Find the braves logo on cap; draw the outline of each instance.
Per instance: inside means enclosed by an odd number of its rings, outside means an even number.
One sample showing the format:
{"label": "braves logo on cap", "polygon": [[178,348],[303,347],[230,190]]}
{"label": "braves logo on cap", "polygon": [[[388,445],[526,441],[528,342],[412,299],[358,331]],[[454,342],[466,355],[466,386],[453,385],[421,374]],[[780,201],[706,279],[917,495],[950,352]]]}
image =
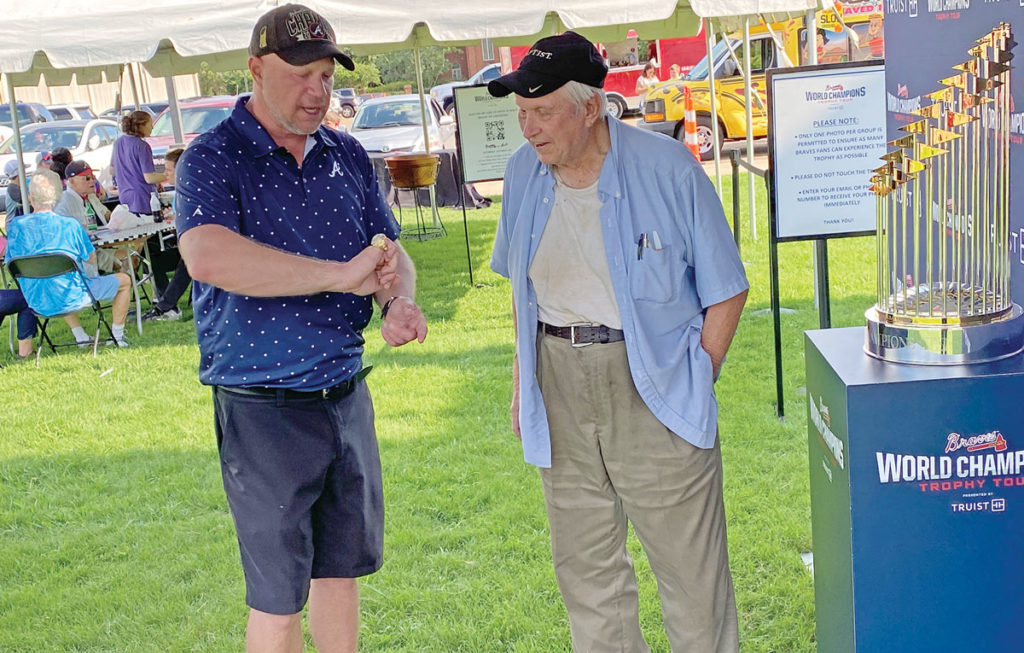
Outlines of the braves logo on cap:
{"label": "braves logo on cap", "polygon": [[297,41],[320,40],[328,40],[328,31],[319,16],[306,9],[301,9],[289,14],[286,23],[289,35]]}

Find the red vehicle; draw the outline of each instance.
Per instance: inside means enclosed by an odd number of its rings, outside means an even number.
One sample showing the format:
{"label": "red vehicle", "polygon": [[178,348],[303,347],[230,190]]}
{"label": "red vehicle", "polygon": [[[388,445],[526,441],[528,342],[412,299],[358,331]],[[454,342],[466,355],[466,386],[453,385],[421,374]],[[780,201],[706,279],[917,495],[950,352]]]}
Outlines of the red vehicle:
{"label": "red vehicle", "polygon": [[[642,41],[635,30],[629,30],[626,39],[617,43],[595,44],[610,67],[604,86],[608,101],[609,113],[618,118],[628,112],[642,109],[641,97],[636,94],[636,83],[648,61],[654,63],[657,76],[660,81],[666,81],[672,77],[671,68],[673,64],[680,67],[680,74],[686,75],[706,54],[705,38],[702,30],[695,36],[691,37]],[[513,68],[517,67],[519,63],[529,50],[529,46],[510,48]]]}
{"label": "red vehicle", "polygon": [[[205,132],[229,116],[234,107],[236,100],[235,96],[213,96],[184,100],[179,103],[184,141],[186,145],[201,133]],[[160,169],[163,164],[164,155],[174,141],[169,110],[164,110],[155,118],[152,134],[145,139],[150,145],[153,151],[155,165]]]}

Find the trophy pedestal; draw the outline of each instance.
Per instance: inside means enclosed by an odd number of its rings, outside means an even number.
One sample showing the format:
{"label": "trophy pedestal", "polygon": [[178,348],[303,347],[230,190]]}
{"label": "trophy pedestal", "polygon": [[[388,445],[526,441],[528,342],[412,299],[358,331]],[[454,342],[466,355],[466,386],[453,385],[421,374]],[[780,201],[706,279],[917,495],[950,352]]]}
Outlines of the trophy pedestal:
{"label": "trophy pedestal", "polygon": [[1013,356],[1024,350],[1024,312],[1019,305],[1013,304],[1004,314],[972,323],[964,321],[956,324],[945,323],[940,319],[931,318],[932,323],[897,324],[892,322],[874,306],[866,312],[867,328],[864,350],[869,355],[885,361],[929,365],[952,365],[989,362]]}
{"label": "trophy pedestal", "polygon": [[864,355],[862,327],[806,332],[806,384],[809,403],[808,435],[818,652],[831,653],[894,651],[1002,652],[1019,650],[1024,608],[1019,591],[1024,578],[1024,559],[1018,551],[1024,532],[1024,355],[973,365],[893,365]]}

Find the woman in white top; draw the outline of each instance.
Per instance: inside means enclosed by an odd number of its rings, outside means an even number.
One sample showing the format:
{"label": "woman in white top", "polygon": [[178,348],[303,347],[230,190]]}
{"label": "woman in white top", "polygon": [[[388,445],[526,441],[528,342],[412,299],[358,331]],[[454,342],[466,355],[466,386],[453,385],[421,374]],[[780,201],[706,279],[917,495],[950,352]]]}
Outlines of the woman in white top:
{"label": "woman in white top", "polygon": [[642,73],[638,78],[636,84],[636,94],[640,97],[641,107],[644,101],[647,91],[653,86],[660,83],[655,70],[655,65],[649,61],[645,66]]}

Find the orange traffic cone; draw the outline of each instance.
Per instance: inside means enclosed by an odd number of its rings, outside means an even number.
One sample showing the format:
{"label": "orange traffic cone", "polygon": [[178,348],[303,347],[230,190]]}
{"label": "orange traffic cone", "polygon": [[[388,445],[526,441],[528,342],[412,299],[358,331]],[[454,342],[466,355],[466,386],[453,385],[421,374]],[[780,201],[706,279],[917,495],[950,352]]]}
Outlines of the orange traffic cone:
{"label": "orange traffic cone", "polygon": [[696,130],[697,129],[696,116],[690,88],[685,85],[683,89],[684,107],[684,142],[686,146],[700,162],[700,154]]}

